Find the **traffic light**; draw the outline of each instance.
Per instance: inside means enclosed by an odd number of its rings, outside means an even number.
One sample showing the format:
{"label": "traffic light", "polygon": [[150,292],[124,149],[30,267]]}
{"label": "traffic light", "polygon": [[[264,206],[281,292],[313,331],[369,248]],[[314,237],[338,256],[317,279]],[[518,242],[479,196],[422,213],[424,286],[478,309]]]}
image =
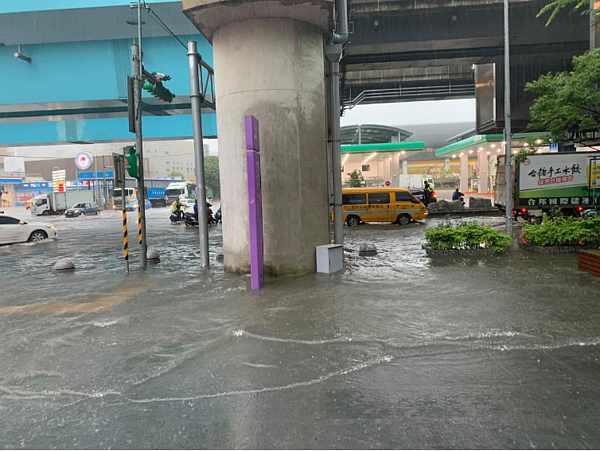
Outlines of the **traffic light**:
{"label": "traffic light", "polygon": [[155,93],[157,85],[153,84],[150,82],[149,81],[145,81],[143,85],[143,89],[148,92],[152,95],[156,97],[156,95]]}
{"label": "traffic light", "polygon": [[143,85],[143,89],[149,93],[154,97],[161,101],[165,101],[171,103],[175,97],[175,96],[169,89],[165,88],[159,80],[155,85],[149,81],[145,81]]}
{"label": "traffic light", "polygon": [[114,152],[112,156],[113,160],[114,188],[122,187],[122,181],[124,178],[122,171],[122,160],[123,156],[115,153]]}
{"label": "traffic light", "polygon": [[139,156],[136,151],[135,147],[132,146],[124,147],[124,151],[126,151],[125,158],[127,163],[129,167],[126,168],[127,172],[130,176],[135,178],[139,178]]}

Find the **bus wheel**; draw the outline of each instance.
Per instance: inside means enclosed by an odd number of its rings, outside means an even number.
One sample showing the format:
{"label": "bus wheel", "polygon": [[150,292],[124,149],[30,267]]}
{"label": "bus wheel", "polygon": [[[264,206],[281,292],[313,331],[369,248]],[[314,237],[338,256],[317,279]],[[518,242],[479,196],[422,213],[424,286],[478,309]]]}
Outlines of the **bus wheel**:
{"label": "bus wheel", "polygon": [[360,218],[357,216],[349,216],[346,221],[347,225],[351,227],[358,226],[360,222]]}
{"label": "bus wheel", "polygon": [[411,222],[411,218],[410,215],[406,214],[402,214],[397,217],[396,223],[401,226],[407,225]]}

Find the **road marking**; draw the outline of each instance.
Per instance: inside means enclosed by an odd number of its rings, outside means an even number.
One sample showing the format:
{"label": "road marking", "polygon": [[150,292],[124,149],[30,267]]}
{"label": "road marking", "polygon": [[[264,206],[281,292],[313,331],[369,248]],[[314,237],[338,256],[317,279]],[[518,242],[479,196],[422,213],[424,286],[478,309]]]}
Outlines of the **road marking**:
{"label": "road marking", "polygon": [[116,288],[114,292],[101,295],[94,301],[85,303],[55,302],[40,303],[31,305],[3,306],[0,307],[0,315],[23,314],[56,314],[79,313],[93,313],[110,309],[127,301],[135,296],[147,291],[159,282],[154,278],[152,279],[146,279],[143,284],[130,282]]}

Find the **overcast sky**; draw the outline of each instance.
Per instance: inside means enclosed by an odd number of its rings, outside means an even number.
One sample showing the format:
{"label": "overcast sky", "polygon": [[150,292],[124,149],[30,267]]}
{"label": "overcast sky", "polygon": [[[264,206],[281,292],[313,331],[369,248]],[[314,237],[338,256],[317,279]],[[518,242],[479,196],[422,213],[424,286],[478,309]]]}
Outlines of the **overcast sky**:
{"label": "overcast sky", "polygon": [[[431,101],[365,105],[360,105],[350,110],[345,112],[345,116],[341,118],[341,125],[376,124],[403,127],[408,125],[423,124],[457,123],[471,121],[475,126],[475,99]],[[204,140],[209,145],[212,153],[216,153],[218,148],[217,140]]]}
{"label": "overcast sky", "polygon": [[342,126],[348,125],[369,124],[396,126],[402,127],[407,125],[424,124],[453,123],[471,121],[475,124],[475,99],[431,101],[365,105],[360,105],[346,112],[341,121]]}
{"label": "overcast sky", "polygon": [[[373,124],[403,127],[416,124],[433,124],[466,122],[470,121],[475,125],[475,99],[466,99],[464,100],[428,101],[420,102],[410,102],[383,104],[361,105],[345,112],[345,116],[341,118],[341,125]],[[218,145],[216,139],[205,139],[204,143],[209,145],[212,154],[218,154]]]}

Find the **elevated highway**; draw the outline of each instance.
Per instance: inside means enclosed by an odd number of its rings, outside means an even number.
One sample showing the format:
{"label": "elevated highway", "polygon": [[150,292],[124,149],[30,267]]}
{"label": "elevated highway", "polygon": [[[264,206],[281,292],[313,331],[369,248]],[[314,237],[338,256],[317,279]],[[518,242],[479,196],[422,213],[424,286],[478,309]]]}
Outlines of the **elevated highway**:
{"label": "elevated highway", "polygon": [[[353,26],[343,64],[345,75],[344,101],[350,107],[358,102],[367,103],[425,99],[437,99],[475,96],[474,65],[503,62],[503,13],[501,0],[429,0],[421,1],[391,0],[387,1],[367,0],[352,0],[351,5],[351,19]],[[514,68],[514,98],[517,103],[526,99],[522,92],[523,84],[545,72],[569,69],[572,56],[585,52],[589,47],[589,18],[576,12],[559,14],[549,27],[545,26],[546,18],[535,18],[545,0],[516,0],[510,2],[511,55]]]}

